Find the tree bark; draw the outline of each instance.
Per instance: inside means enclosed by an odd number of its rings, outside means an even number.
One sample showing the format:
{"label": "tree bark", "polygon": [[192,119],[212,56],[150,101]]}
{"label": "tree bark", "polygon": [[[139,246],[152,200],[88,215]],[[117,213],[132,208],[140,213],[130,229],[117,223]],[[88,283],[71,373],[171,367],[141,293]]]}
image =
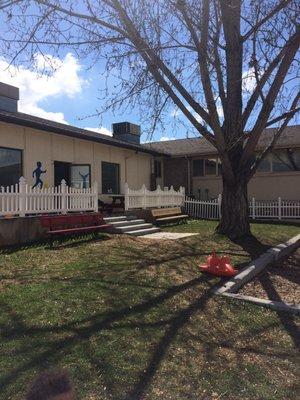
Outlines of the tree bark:
{"label": "tree bark", "polygon": [[233,183],[223,179],[223,188],[221,208],[221,217],[220,222],[216,230],[218,233],[227,235],[231,239],[237,239],[251,235],[249,219],[249,209],[247,187],[247,181],[243,178],[236,178]]}

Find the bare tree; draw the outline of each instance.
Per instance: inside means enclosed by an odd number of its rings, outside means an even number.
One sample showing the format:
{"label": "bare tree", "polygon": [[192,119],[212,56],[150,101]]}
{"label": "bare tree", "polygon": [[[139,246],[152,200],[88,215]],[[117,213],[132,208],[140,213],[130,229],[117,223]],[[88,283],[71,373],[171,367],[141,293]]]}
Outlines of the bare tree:
{"label": "bare tree", "polygon": [[[217,230],[233,238],[241,237],[250,234],[248,211],[247,186],[259,164],[273,147],[285,127],[299,110],[299,88],[295,83],[299,70],[298,52],[300,39],[299,16],[298,0],[122,0],[64,0],[26,0],[22,1],[4,1],[2,13],[6,15],[8,31],[2,35],[2,50],[4,55],[9,56],[12,63],[18,63],[21,56],[31,63],[37,53],[57,54],[67,48],[84,58],[91,65],[104,62],[108,81],[107,92],[103,94],[109,99],[107,108],[133,108],[139,110],[149,120],[152,130],[159,124],[163,124],[171,104],[175,105],[195,131],[207,139],[217,149],[222,165],[223,194],[222,199],[222,217]],[[277,127],[274,138],[260,154],[256,153],[257,144],[264,130],[268,125]],[[117,76],[118,80],[116,87],[109,86],[110,76]]]}

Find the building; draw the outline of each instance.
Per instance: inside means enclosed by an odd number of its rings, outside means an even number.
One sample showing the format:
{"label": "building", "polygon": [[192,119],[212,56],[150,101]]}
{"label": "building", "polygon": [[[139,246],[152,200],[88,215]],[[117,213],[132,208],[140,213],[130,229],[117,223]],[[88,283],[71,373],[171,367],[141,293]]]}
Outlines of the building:
{"label": "building", "polygon": [[[184,139],[140,144],[140,127],[126,122],[113,124],[113,137],[67,125],[58,123],[18,112],[19,89],[12,86],[0,83],[0,187],[16,184],[22,175],[28,183],[41,185],[40,179],[44,187],[58,186],[63,178],[72,187],[88,187],[94,182],[98,182],[99,198],[107,201],[111,194],[124,194],[124,183],[128,182],[130,189],[139,189],[143,184],[152,189],[159,185],[163,187],[172,185],[177,189],[181,186],[185,187],[187,193],[201,199],[209,199],[217,197],[222,191],[222,182],[220,174],[221,165],[215,148],[203,138]],[[249,184],[249,196],[259,199],[270,200],[280,197],[291,200],[300,199],[300,126],[289,126],[285,130],[274,150],[263,162]],[[263,150],[272,138],[274,129],[267,129],[260,139],[257,151]]]}
{"label": "building", "polygon": [[139,126],[127,123],[113,124],[113,137],[67,125],[58,123],[18,112],[19,88],[0,83],[0,186],[6,186],[16,184],[20,177],[24,176],[27,182],[33,185],[42,181],[44,188],[60,185],[62,178],[72,187],[89,187],[95,180],[98,184],[100,198],[112,194],[122,193],[125,181],[132,188],[139,188],[144,184],[149,188],[153,179],[154,157],[161,154],[156,151],[145,147],[140,144],[140,131]]}
{"label": "building", "polygon": [[[186,192],[204,200],[217,197],[222,191],[222,181],[220,171],[221,165],[215,148],[205,138],[193,138],[147,143],[147,148],[163,153],[169,157],[161,157],[160,161],[156,161],[155,169],[158,183],[167,186],[172,185],[176,188],[182,186],[186,187]],[[257,172],[250,182],[248,188],[249,197],[264,200],[270,200],[280,198],[292,200],[300,200],[300,125],[287,127],[281,136],[274,149],[260,165]],[[263,150],[272,139],[275,130],[271,128],[265,130],[259,141],[257,152]]]}

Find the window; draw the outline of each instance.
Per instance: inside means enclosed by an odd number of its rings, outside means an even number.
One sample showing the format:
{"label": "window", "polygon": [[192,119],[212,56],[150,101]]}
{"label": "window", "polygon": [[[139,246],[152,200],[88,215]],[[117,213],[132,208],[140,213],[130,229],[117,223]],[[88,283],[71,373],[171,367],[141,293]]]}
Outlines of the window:
{"label": "window", "polygon": [[267,155],[260,163],[258,166],[257,171],[258,172],[271,172],[271,162],[269,157]]}
{"label": "window", "polygon": [[90,175],[90,169],[91,171],[90,165],[71,165],[70,168],[70,177],[71,187],[78,188],[88,189],[91,185]]}
{"label": "window", "polygon": [[161,161],[157,160],[154,160],[154,173],[156,178],[161,178]]}
{"label": "window", "polygon": [[0,186],[7,186],[12,185],[17,183],[22,175],[22,152],[21,150],[5,148],[0,147]]}
{"label": "window", "polygon": [[120,185],[119,181],[120,173],[120,169],[119,164],[104,162],[102,162],[102,193],[107,194],[119,194],[120,192]]}
{"label": "window", "polygon": [[214,158],[210,159],[206,159],[205,162],[205,175],[217,175],[216,164],[217,166],[217,160]]}
{"label": "window", "polygon": [[300,149],[284,149],[282,150],[276,150],[272,152],[272,156],[273,172],[292,171],[299,171],[300,169]]}
{"label": "window", "polygon": [[216,176],[217,174],[217,164],[218,164],[221,174],[221,164],[219,159],[213,158],[209,158],[211,159],[205,159],[193,160],[193,175],[194,177],[201,176]]}
{"label": "window", "polygon": [[200,176],[204,176],[204,160],[202,159],[198,159],[200,160],[193,160],[193,176],[195,177]]}

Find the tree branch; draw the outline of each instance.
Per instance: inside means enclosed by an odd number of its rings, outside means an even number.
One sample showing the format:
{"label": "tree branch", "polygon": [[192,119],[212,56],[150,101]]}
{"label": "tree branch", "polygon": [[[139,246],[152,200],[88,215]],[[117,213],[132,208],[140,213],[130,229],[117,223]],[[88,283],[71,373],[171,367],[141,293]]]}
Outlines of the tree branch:
{"label": "tree branch", "polygon": [[250,172],[248,176],[248,181],[252,178],[256,171],[258,167],[263,160],[273,149],[280,137],[282,133],[286,127],[297,111],[294,111],[300,109],[296,107],[299,101],[300,97],[300,90],[295,97],[292,103],[290,111],[282,115],[286,115],[285,120],[281,126],[277,131],[274,136],[271,142],[265,149],[260,156],[256,160],[251,168]]}
{"label": "tree branch", "polygon": [[266,127],[267,127],[271,126],[285,118],[290,117],[288,116],[294,117],[295,114],[300,111],[300,107],[295,107],[297,108],[292,109],[289,111],[267,122]]}
{"label": "tree branch", "polygon": [[158,82],[164,89],[169,96],[194,125],[198,131],[212,143],[215,145],[215,141],[212,134],[201,124],[196,119],[188,110],[176,94],[168,83],[159,72],[159,68],[170,81],[185,100],[193,109],[197,113],[210,125],[210,121],[208,113],[197,103],[162,61],[153,51],[143,39],[137,31],[134,25],[124,9],[118,0],[113,0],[114,6],[127,31],[131,41],[136,47],[147,65],[149,70]]}
{"label": "tree branch", "polygon": [[242,41],[244,42],[254,33],[264,24],[276,14],[281,10],[287,6],[291,1],[292,0],[282,0],[276,7],[263,18],[254,25],[246,34],[242,36]]}
{"label": "tree branch", "polygon": [[274,103],[287,73],[298,49],[300,44],[299,40],[300,38],[300,28],[294,36],[294,40],[292,41],[287,49],[276,74],[273,81],[262,108],[257,118],[256,122],[247,142],[245,146],[243,154],[240,161],[240,167],[246,164],[253,153],[256,147],[260,136],[261,136],[262,132],[265,127],[270,114],[274,106]]}
{"label": "tree branch", "polygon": [[257,81],[257,85],[250,98],[246,106],[242,116],[242,128],[244,129],[254,107],[262,91],[262,90],[272,73],[278,65],[287,50],[289,46],[294,40],[294,35],[285,45],[271,62],[259,81]]}

